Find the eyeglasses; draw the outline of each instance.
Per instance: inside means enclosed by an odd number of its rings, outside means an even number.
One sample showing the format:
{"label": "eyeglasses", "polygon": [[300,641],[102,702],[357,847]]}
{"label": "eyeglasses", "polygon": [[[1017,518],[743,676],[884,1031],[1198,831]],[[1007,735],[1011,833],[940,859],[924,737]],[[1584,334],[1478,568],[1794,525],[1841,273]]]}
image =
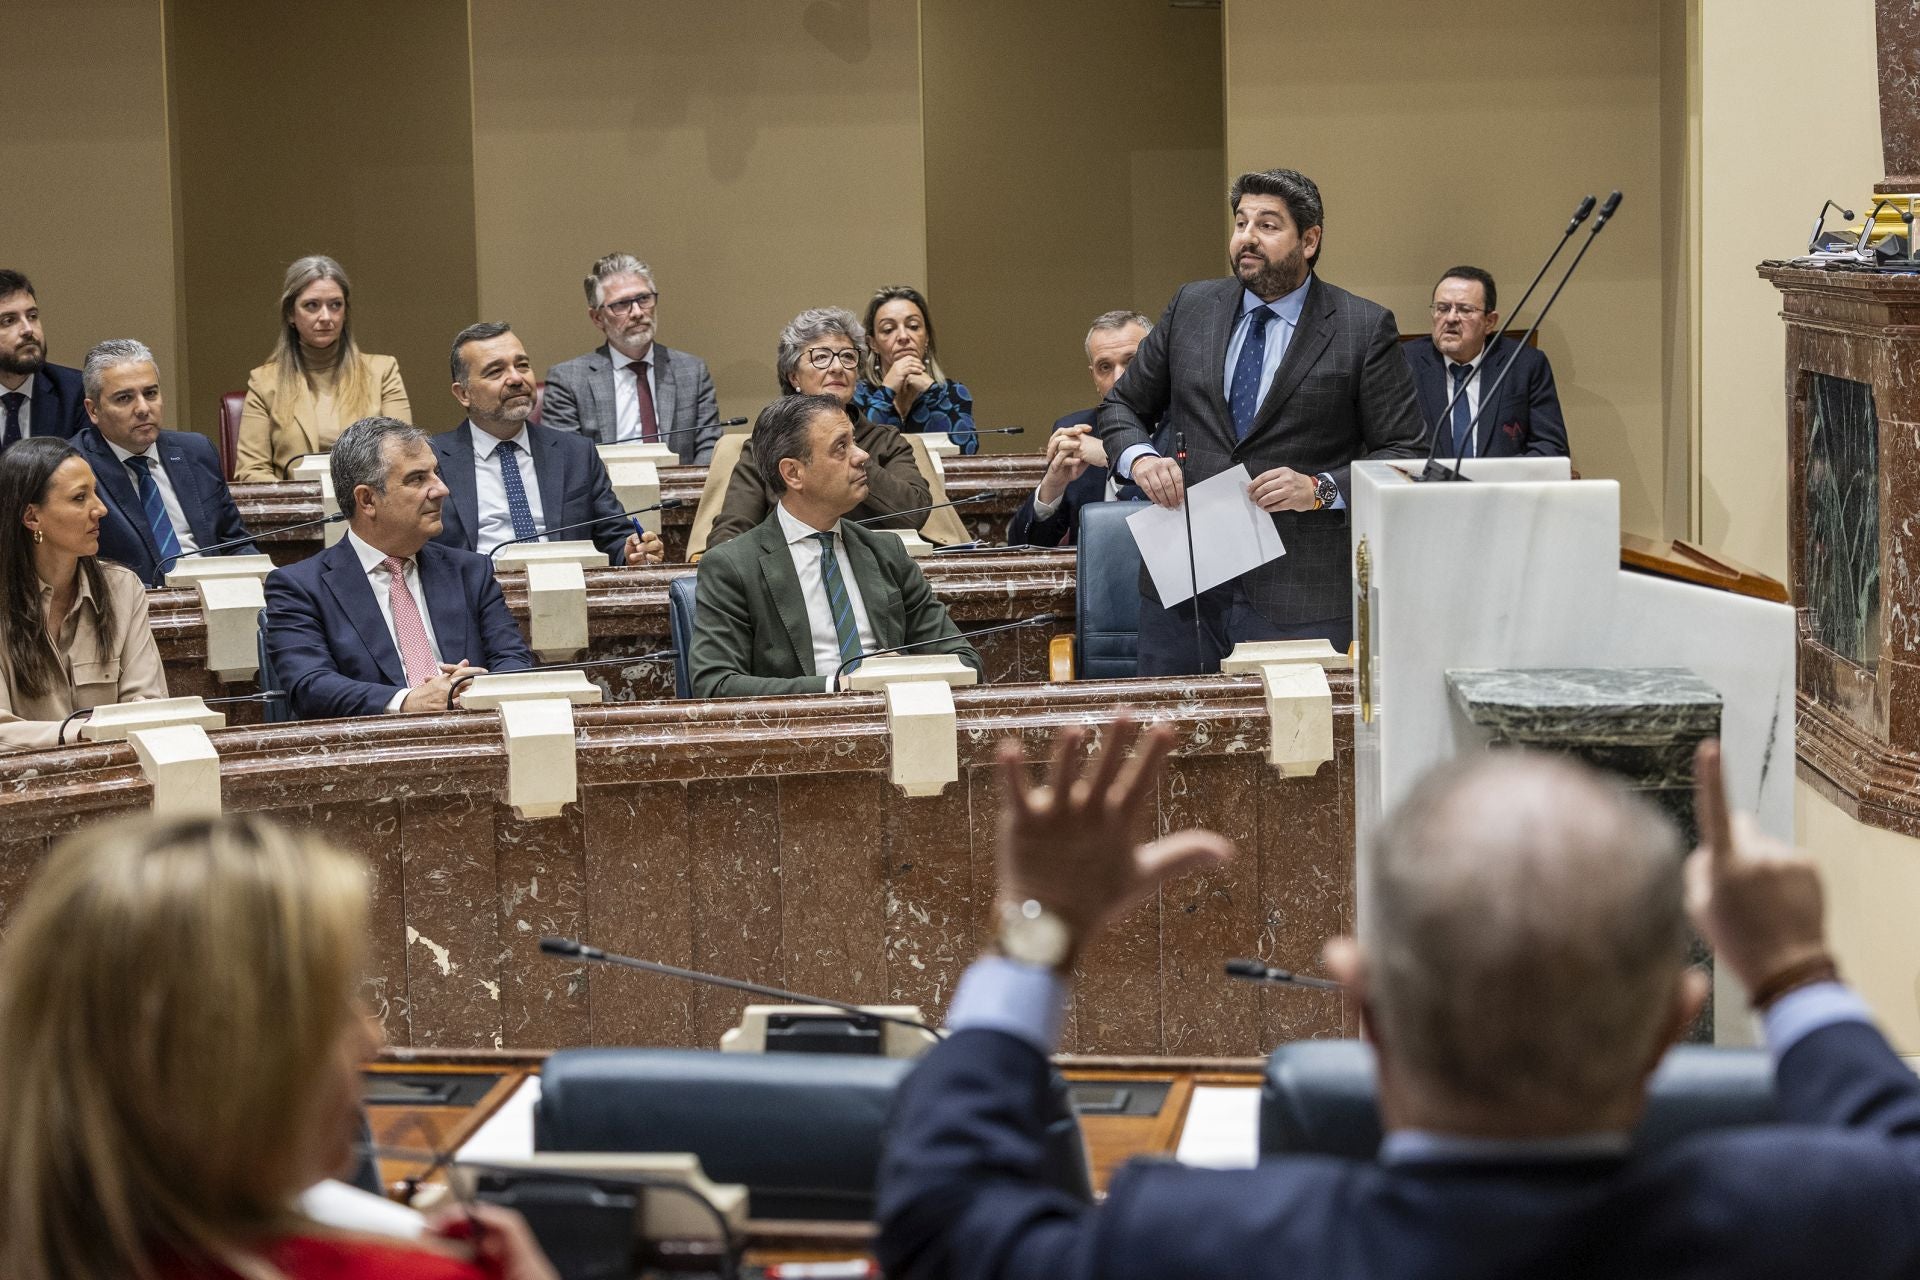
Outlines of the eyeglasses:
{"label": "eyeglasses", "polygon": [[600,305],[603,310],[617,316],[623,316],[638,310],[649,309],[653,307],[659,296],[656,292],[643,292],[624,298],[605,302]]}
{"label": "eyeglasses", "polygon": [[859,360],[858,354],[855,350],[820,347],[806,349],[804,356],[811,367],[817,370],[825,370],[837,364],[844,369],[851,370],[857,367]]}
{"label": "eyeglasses", "polygon": [[1484,314],[1489,309],[1465,304],[1437,302],[1431,305],[1431,313],[1436,318],[1443,318],[1449,315],[1458,315],[1464,318],[1470,318],[1477,314]]}

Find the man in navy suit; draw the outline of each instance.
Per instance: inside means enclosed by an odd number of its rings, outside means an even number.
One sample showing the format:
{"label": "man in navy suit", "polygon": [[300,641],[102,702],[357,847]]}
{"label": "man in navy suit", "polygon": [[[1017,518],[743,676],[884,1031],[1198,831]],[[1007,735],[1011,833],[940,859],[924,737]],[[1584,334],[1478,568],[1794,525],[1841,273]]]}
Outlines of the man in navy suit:
{"label": "man in navy suit", "polygon": [[532,657],[484,556],[431,542],[442,526],[442,505],[448,493],[425,432],[392,418],[376,417],[357,421],[341,434],[330,453],[334,489],[348,517],[346,536],[321,554],[273,572],[266,578],[263,623],[272,664],[298,718],[447,710],[453,686],[472,675],[530,668]]}
{"label": "man in navy suit", "polygon": [[[1820,882],[1812,865],[1729,820],[1716,743],[1701,748],[1697,801],[1703,844],[1684,864],[1675,831],[1651,808],[1593,772],[1565,761],[1502,751],[1449,765],[1423,781],[1385,825],[1362,868],[1358,939],[1329,942],[1325,958],[1374,1042],[1383,1143],[1373,1161],[1283,1155],[1241,1172],[1144,1162],[1119,1171],[1098,1208],[1054,1190],[1041,1177],[1048,1065],[1074,959],[1101,930],[1178,873],[1224,862],[1232,847],[1216,833],[1189,831],[1133,847],[1175,735],[1159,726],[1129,762],[1132,726],[1118,725],[1098,762],[1086,762],[1086,729],[1065,730],[1046,788],[1032,787],[1016,744],[1003,746],[999,952],[966,973],[949,1008],[950,1030],[903,1086],[880,1179],[878,1255],[889,1277],[1059,1280],[1251,1277],[1914,1277],[1920,1268],[1920,1083],[1873,1026],[1860,999],[1838,981],[1823,930]],[[1687,912],[1764,1016],[1783,1125],[1695,1134],[1655,1153],[1635,1154],[1629,1138],[1666,1045],[1699,1011],[1708,982],[1685,964]]]}
{"label": "man in navy suit", "polygon": [[[1550,364],[1543,352],[1500,337],[1496,284],[1489,272],[1471,265],[1450,268],[1435,287],[1432,306],[1433,330],[1430,341],[1411,341],[1401,345],[1414,380],[1423,421],[1439,435],[1439,454],[1444,457],[1567,456],[1570,448]],[[1489,391],[1496,397],[1492,406],[1482,412]],[[1466,389],[1456,400],[1453,392],[1463,382]],[[1510,357],[1513,367],[1501,376]],[[1477,415],[1478,427],[1468,432]]]}
{"label": "man in navy suit", "polygon": [[23,273],[0,268],[0,450],[30,435],[70,438],[86,424],[83,383],[80,371],[46,362],[46,341],[33,285]]}
{"label": "man in navy suit", "polygon": [[487,555],[503,543],[556,530],[556,539],[592,539],[616,565],[658,563],[665,553],[658,535],[648,530],[643,537],[623,514],[593,442],[579,434],[529,424],[535,386],[530,359],[508,324],[485,322],[470,326],[455,337],[451,353],[452,393],[469,413],[466,422],[434,437],[431,444],[451,499],[441,508],[445,525],[434,541]]}
{"label": "man in navy suit", "polygon": [[1010,521],[1007,542],[1012,545],[1059,546],[1076,544],[1080,507],[1116,496],[1105,452],[1093,430],[1098,404],[1128,367],[1140,343],[1153,326],[1150,318],[1137,311],[1115,310],[1096,317],[1085,339],[1085,350],[1096,390],[1096,406],[1057,419],[1047,445],[1047,469],[1040,483]]}
{"label": "man in navy suit", "polygon": [[92,422],[71,439],[95,472],[98,493],[107,509],[100,526],[100,555],[129,567],[150,587],[160,586],[182,555],[224,545],[219,554],[258,554],[228,489],[212,443],[197,434],[163,429],[164,406],[159,374],[151,351],[138,341],[115,338],[92,348],[84,364],[85,410]]}

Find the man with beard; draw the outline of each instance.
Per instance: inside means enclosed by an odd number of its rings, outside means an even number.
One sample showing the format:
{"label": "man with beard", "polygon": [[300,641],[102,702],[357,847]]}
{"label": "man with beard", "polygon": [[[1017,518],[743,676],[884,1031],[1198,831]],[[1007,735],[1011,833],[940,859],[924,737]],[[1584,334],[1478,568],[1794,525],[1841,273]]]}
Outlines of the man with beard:
{"label": "man with beard", "polygon": [[486,554],[509,541],[543,535],[550,529],[561,539],[592,539],[616,566],[658,563],[664,555],[658,534],[635,532],[613,494],[609,476],[592,443],[577,434],[529,424],[534,388],[532,366],[523,345],[507,324],[482,321],[457,334],[451,350],[452,393],[469,414],[461,426],[433,437],[432,447],[449,494],[437,543]]}
{"label": "man with beard", "polygon": [[70,438],[87,423],[82,376],[78,370],[46,362],[45,338],[33,285],[23,273],[0,268],[0,451],[31,435]]}
{"label": "man with beard", "polygon": [[[1252,479],[1248,494],[1273,520],[1287,554],[1172,608],[1163,607],[1143,572],[1138,666],[1142,675],[1211,673],[1240,641],[1321,637],[1344,651],[1352,630],[1347,517],[1348,468],[1355,459],[1419,457],[1426,439],[1392,312],[1317,278],[1323,234],[1321,196],[1314,182],[1292,169],[1241,174],[1230,190],[1234,221],[1228,254],[1233,278],[1183,285],[1099,409],[1095,430],[1119,474],[1164,508],[1180,507],[1186,487],[1244,463]],[[1183,430],[1188,470],[1153,447],[1149,426],[1165,416]],[[1196,652],[1195,609],[1201,632]]]}

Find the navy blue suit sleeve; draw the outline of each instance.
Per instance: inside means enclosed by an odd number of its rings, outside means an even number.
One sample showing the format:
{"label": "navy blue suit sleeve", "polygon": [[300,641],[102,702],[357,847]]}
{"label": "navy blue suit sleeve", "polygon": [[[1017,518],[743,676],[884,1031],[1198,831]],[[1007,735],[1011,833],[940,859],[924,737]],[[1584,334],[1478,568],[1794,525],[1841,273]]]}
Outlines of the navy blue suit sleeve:
{"label": "navy blue suit sleeve", "polygon": [[1544,354],[1536,351],[1528,387],[1529,437],[1525,453],[1537,456],[1570,456],[1570,446],[1550,362]]}
{"label": "navy blue suit sleeve", "polygon": [[474,604],[476,622],[484,652],[483,664],[491,673],[524,670],[533,666],[533,656],[515,620],[505,604],[503,594],[492,571],[490,562],[483,561],[466,567],[471,576],[468,597]]}
{"label": "navy blue suit sleeve", "polygon": [[887,1276],[915,1280],[944,1280],[949,1277],[1010,1280],[1072,1280],[1104,1274],[1095,1255],[1094,1211],[1072,1196],[1045,1185],[1043,1139],[1049,1095],[1048,1060],[1020,1039],[995,1031],[963,1029],[933,1048],[901,1087],[880,1172],[876,1218],[880,1229],[875,1250]]}
{"label": "navy blue suit sleeve", "polygon": [[1776,1092],[1783,1120],[1877,1132],[1902,1144],[1908,1151],[1908,1162],[1920,1178],[1920,1078],[1900,1060],[1878,1029],[1864,1022],[1839,1022],[1809,1034],[1785,1053],[1776,1071]]}
{"label": "navy blue suit sleeve", "polygon": [[280,687],[287,691],[295,715],[304,718],[325,718],[382,714],[399,686],[358,681],[339,674],[329,641],[324,608],[304,584],[283,569],[269,574],[264,583],[266,643]]}

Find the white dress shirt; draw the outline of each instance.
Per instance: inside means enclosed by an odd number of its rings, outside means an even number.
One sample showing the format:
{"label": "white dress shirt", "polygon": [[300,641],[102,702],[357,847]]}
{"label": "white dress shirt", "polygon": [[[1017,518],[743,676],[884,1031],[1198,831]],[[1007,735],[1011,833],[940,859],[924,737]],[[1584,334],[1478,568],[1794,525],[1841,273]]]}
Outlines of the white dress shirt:
{"label": "white dress shirt", "polygon": [[[777,507],[780,524],[792,557],[806,603],[813,642],[815,672],[822,677],[824,690],[831,692],[833,675],[842,662],[838,636],[821,569],[821,545],[816,538],[819,531],[792,515],[782,502]],[[863,654],[879,647],[845,548],[844,534],[836,527],[834,543],[835,556],[849,599]]]}
{"label": "white dress shirt", "polygon": [[[123,467],[128,478],[134,485],[137,500],[138,484],[135,469],[126,466],[129,459],[137,456],[146,458],[149,464],[148,469],[153,478],[183,554],[195,551],[198,545],[167,470],[152,445],[137,455],[108,439],[108,445]],[[145,523],[145,513],[143,509],[129,515]],[[162,565],[163,571],[171,566]]]}
{"label": "white dress shirt", "polygon": [[[502,440],[476,427],[469,420],[461,429],[468,431],[475,458],[475,478],[478,525],[475,550],[480,554],[489,554],[499,545],[516,537],[508,506],[498,449]],[[540,491],[531,454],[530,429],[524,424],[512,439],[519,449],[516,460],[536,532],[545,533],[546,524]]]}
{"label": "white dress shirt", "polygon": [[[383,566],[388,555],[360,539],[350,528],[345,535],[368,576],[371,589],[396,652],[401,653],[400,641],[395,630],[389,593],[391,588],[391,572]],[[417,607],[431,648],[437,662],[445,660],[435,635],[431,616],[420,580],[416,559],[410,556],[403,560],[403,580]],[[403,688],[392,697],[386,707],[387,712],[398,712],[410,689]]]}
{"label": "white dress shirt", "polygon": [[[36,377],[29,374],[18,388],[10,390],[0,385],[0,396],[17,393],[25,397],[19,406],[18,414],[20,438],[25,439],[31,435]],[[0,406],[0,428],[4,427],[4,408]]]}
{"label": "white dress shirt", "polygon": [[[613,363],[616,406],[616,441],[637,441],[642,439],[643,429],[635,375],[630,366],[637,363],[609,344],[609,353]],[[645,373],[655,407],[657,429],[664,434],[667,428],[659,419],[659,403],[653,345],[639,359],[645,363]]]}

